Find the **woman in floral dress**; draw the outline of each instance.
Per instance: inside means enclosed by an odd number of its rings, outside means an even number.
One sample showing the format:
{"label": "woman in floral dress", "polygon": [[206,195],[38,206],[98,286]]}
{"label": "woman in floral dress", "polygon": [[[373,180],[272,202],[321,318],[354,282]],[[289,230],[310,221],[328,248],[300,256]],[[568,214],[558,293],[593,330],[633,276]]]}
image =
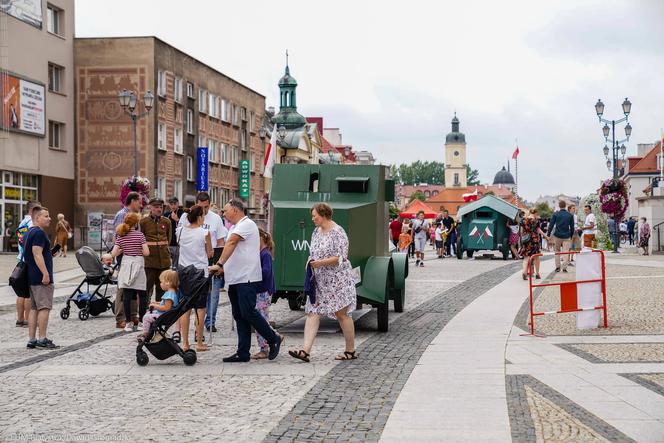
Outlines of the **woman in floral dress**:
{"label": "woman in floral dress", "polygon": [[[525,281],[527,279],[528,267],[528,263],[531,256],[540,253],[541,249],[541,238],[546,236],[540,227],[540,222],[537,209],[530,209],[529,215],[521,221],[521,228],[520,232],[521,248],[518,253],[523,257],[523,267],[522,276]],[[536,279],[540,279],[540,260],[537,256],[534,260]]]}
{"label": "woman in floral dress", "polygon": [[310,352],[320,324],[320,315],[338,319],[345,339],[345,351],[336,357],[337,360],[352,360],[357,358],[354,341],[355,337],[354,324],[351,313],[356,307],[356,293],[351,264],[348,259],[349,242],[345,231],[332,220],[332,208],[324,203],[318,203],[312,209],[312,220],[316,228],[313,233],[310,245],[310,257],[308,263],[313,270],[316,282],[315,301],[307,299],[305,310],[307,316],[305,324],[303,349],[297,350],[290,350],[289,355],[309,363]]}

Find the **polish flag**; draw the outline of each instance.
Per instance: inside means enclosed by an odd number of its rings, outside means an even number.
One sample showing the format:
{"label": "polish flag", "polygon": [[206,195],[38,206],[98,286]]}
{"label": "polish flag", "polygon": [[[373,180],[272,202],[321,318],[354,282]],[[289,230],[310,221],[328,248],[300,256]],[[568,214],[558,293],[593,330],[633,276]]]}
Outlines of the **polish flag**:
{"label": "polish flag", "polygon": [[463,194],[462,197],[464,201],[465,202],[476,201],[478,198],[478,192],[476,188],[475,191],[472,193]]}
{"label": "polish flag", "polygon": [[518,146],[517,146],[513,154],[512,159],[516,160],[520,152]]}
{"label": "polish flag", "polygon": [[276,123],[273,129],[270,140],[265,153],[264,164],[264,171],[263,176],[267,178],[271,178],[272,176],[276,156],[276,152],[278,148],[276,142],[277,130]]}

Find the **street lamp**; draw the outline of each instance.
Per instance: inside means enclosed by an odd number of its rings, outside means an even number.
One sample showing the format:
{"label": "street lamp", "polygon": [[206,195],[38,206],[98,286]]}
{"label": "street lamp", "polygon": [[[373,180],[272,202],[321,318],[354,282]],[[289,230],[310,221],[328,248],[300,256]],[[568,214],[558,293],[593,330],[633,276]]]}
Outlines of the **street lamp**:
{"label": "street lamp", "polygon": [[[608,158],[609,151],[609,147],[605,144],[603,151],[606,158],[606,165],[609,170],[613,169],[613,178],[616,179],[619,177],[619,157],[620,155],[623,166],[627,149],[623,143],[629,141],[632,131],[632,127],[628,121],[628,117],[631,112],[632,103],[626,97],[622,104],[622,109],[624,117],[618,120],[609,120],[602,117],[604,113],[604,103],[599,99],[595,105],[596,113],[600,123],[604,123],[602,131],[607,142],[611,133],[612,141],[611,151],[612,155],[611,159]],[[616,140],[616,132],[615,134],[616,124],[627,122],[625,129],[626,140]],[[618,242],[614,242],[614,253],[618,253]],[[615,219],[616,230],[621,220]],[[616,234],[613,238],[617,238]]]}
{"label": "street lamp", "polygon": [[267,133],[266,129],[263,127],[262,126],[259,130],[259,136],[262,140],[263,139],[266,137]]}
{"label": "street lamp", "polygon": [[145,111],[141,113],[135,112],[137,107],[138,97],[134,92],[124,89],[118,93],[118,98],[120,105],[123,110],[132,119],[134,152],[134,177],[138,177],[138,158],[137,135],[137,121],[142,118],[148,115],[154,104],[154,95],[150,90],[146,91],[143,96],[143,104]]}

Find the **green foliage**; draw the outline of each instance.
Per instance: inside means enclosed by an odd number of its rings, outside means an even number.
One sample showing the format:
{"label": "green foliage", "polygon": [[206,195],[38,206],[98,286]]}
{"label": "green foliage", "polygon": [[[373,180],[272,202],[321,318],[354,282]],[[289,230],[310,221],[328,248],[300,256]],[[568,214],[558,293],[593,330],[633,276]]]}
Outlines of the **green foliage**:
{"label": "green foliage", "polygon": [[596,230],[597,228],[596,241],[598,246],[604,246],[607,250],[611,249],[612,244],[608,230],[608,226],[606,214],[601,211],[601,205],[598,194],[590,194],[582,199],[580,203],[578,212],[579,220],[585,221],[585,215],[583,212],[584,205],[590,205],[592,212],[595,216],[596,220]]}
{"label": "green foliage", "polygon": [[412,194],[411,195],[409,199],[409,204],[415,200],[416,199],[417,199],[423,202],[426,201],[426,197],[424,193],[423,192],[418,190],[419,191],[416,191]]}
{"label": "green foliage", "polygon": [[540,216],[540,218],[549,218],[552,216],[553,212],[552,208],[549,206],[547,202],[542,202],[535,205],[535,210],[536,208]]}
{"label": "green foliage", "polygon": [[[414,185],[422,183],[433,185],[444,185],[445,166],[443,162],[431,161],[422,161],[418,160],[411,164],[391,165],[390,170],[392,176],[396,182],[406,185]],[[468,185],[479,185],[479,171],[467,166]]]}
{"label": "green foliage", "polygon": [[390,203],[389,208],[389,217],[392,218],[398,218],[401,212],[393,203]]}

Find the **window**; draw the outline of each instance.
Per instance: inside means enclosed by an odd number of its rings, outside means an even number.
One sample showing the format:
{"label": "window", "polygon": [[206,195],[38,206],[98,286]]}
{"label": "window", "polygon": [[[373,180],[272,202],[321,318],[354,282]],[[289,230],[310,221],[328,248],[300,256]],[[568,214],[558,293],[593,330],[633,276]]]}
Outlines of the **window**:
{"label": "window", "polygon": [[237,167],[239,164],[238,158],[239,150],[237,146],[233,146],[231,150],[231,165]]}
{"label": "window", "polygon": [[49,121],[49,147],[55,149],[64,149],[64,124],[52,121]]}
{"label": "window", "polygon": [[250,131],[254,132],[255,128],[254,127],[255,119],[255,115],[253,111],[250,111],[249,118],[249,125]]}
{"label": "window", "polygon": [[208,149],[208,154],[209,162],[214,163],[218,163],[217,148],[217,143],[215,140],[211,139],[209,140]]}
{"label": "window", "polygon": [[47,7],[47,31],[50,33],[62,36],[64,35],[64,28],[63,24],[64,18],[64,11],[54,6],[49,4]]}
{"label": "window", "polygon": [[252,152],[250,159],[250,171],[255,171],[257,166],[256,157],[257,156],[253,153]]}
{"label": "window", "polygon": [[204,147],[208,146],[208,142],[206,137],[202,135],[199,134],[198,143],[197,147]]}
{"label": "window", "polygon": [[228,189],[222,189],[220,190],[221,198],[220,205],[223,207],[230,199],[230,190]]}
{"label": "window", "polygon": [[242,129],[240,132],[240,146],[244,152],[245,150],[246,152],[247,144],[247,133],[246,129]]}
{"label": "window", "polygon": [[182,190],[182,181],[175,178],[174,183],[173,195],[178,198],[178,199],[181,203],[183,201]]}
{"label": "window", "polygon": [[186,179],[189,181],[194,181],[194,162],[193,157],[189,156],[187,156],[186,163]]}
{"label": "window", "polygon": [[158,197],[164,200],[166,200],[166,182],[165,178],[161,177],[159,177],[157,181],[157,193]]}
{"label": "window", "polygon": [[242,107],[241,110],[241,117],[242,121],[247,121],[247,111],[245,107]]}
{"label": "window", "polygon": [[174,100],[178,103],[182,101],[182,95],[183,91],[182,86],[182,78],[178,77],[175,77],[174,84]]}
{"label": "window", "polygon": [[174,152],[180,154],[184,153],[183,152],[182,137],[182,129],[180,128],[174,128]]}
{"label": "window", "polygon": [[157,87],[158,95],[162,97],[166,97],[166,79],[165,72],[159,69],[158,74],[158,83]]}
{"label": "window", "polygon": [[227,116],[226,107],[227,103],[225,99],[220,99],[221,102],[220,107],[220,119],[223,121],[229,121],[227,120]]}
{"label": "window", "polygon": [[213,117],[217,117],[216,112],[216,96],[213,94],[208,94],[208,105],[209,115]]}
{"label": "window", "polygon": [[206,113],[207,103],[206,91],[203,89],[199,89],[198,99],[199,103],[199,112]]}
{"label": "window", "polygon": [[194,114],[192,109],[187,109],[186,119],[186,123],[187,133],[192,134],[194,133]]}
{"label": "window", "polygon": [[233,115],[233,122],[231,122],[235,125],[238,125],[239,123],[239,107],[236,105],[232,105]]}
{"label": "window", "polygon": [[218,188],[216,187],[210,187],[209,190],[210,197],[211,203],[219,205],[218,198]]}
{"label": "window", "polygon": [[48,66],[48,85],[49,91],[56,92],[63,92],[64,74],[64,68],[55,64],[49,63]]}
{"label": "window", "polygon": [[187,97],[192,99],[195,98],[194,93],[194,87],[193,83],[189,82],[187,82]]}
{"label": "window", "polygon": [[229,161],[228,156],[228,148],[227,144],[223,143],[221,143],[221,147],[220,160],[222,164],[228,164]]}
{"label": "window", "polygon": [[223,119],[224,121],[229,122],[231,121],[232,115],[232,106],[230,102],[229,101],[225,101],[225,119]]}
{"label": "window", "polygon": [[454,173],[454,185],[460,185],[459,178],[459,173]]}
{"label": "window", "polygon": [[166,125],[163,123],[158,123],[158,149],[161,150],[166,150]]}

